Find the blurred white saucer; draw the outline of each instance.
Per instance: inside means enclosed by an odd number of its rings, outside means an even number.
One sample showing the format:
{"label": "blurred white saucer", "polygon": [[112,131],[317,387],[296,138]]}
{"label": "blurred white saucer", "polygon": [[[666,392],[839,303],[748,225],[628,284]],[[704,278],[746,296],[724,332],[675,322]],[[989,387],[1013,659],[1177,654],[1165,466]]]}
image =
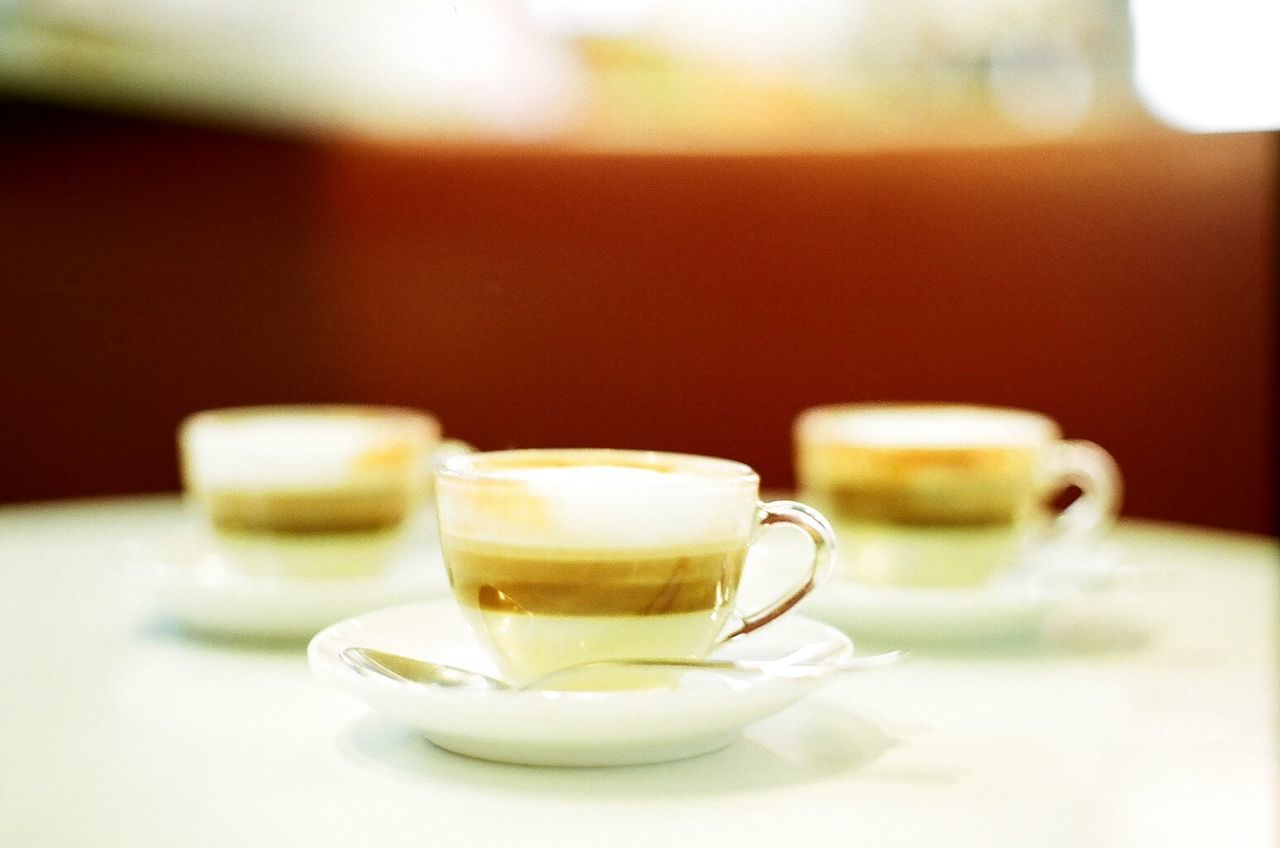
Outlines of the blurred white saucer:
{"label": "blurred white saucer", "polygon": [[830,624],[858,638],[899,647],[959,647],[1013,640],[1029,640],[1037,636],[1050,615],[1068,603],[1104,587],[1116,570],[1118,555],[1115,546],[1103,544],[1090,549],[1062,550],[1047,548],[989,583],[971,587],[928,587],[873,585],[860,582],[837,569],[837,573],[802,603],[800,609],[807,615]]}
{"label": "blurred white saucer", "polygon": [[[311,641],[307,656],[316,675],[365,701],[373,709],[421,731],[435,745],[460,754],[488,760],[531,765],[596,766],[665,762],[711,752],[734,742],[746,725],[783,710],[829,679],[790,679],[761,676],[741,677],[701,671],[685,673],[672,688],[599,692],[578,692],[471,690],[415,685],[364,675],[348,667],[338,655],[347,646],[366,646],[496,674],[492,665],[451,599],[395,607],[357,616],[326,628]],[[853,654],[852,641],[836,629],[793,613],[720,649],[714,656],[736,659],[777,660],[803,650],[807,662],[836,662]]]}
{"label": "blurred white saucer", "polygon": [[378,575],[306,578],[279,574],[245,572],[222,554],[210,549],[199,531],[184,528],[165,541],[131,546],[123,553],[125,572],[149,614],[200,634],[228,637],[305,640],[326,626],[353,615],[399,603],[445,595],[449,592],[447,576],[436,539],[424,533],[411,538],[397,559]]}

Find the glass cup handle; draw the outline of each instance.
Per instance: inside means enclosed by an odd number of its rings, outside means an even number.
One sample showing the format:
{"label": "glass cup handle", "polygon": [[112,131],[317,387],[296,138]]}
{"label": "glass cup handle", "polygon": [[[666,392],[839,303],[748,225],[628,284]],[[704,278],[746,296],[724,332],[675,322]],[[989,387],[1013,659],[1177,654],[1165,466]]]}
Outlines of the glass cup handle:
{"label": "glass cup handle", "polygon": [[757,523],[762,528],[777,524],[788,524],[798,527],[808,535],[814,546],[813,556],[808,573],[799,583],[775,602],[754,613],[740,616],[740,624],[720,636],[717,642],[724,642],[762,627],[789,611],[828,577],[833,566],[835,546],[835,537],[831,525],[819,512],[804,504],[795,501],[781,500],[760,504],[757,508]]}
{"label": "glass cup handle", "polygon": [[1052,454],[1048,475],[1047,492],[1053,496],[1072,486],[1080,489],[1081,495],[1054,518],[1049,534],[1052,540],[1097,538],[1111,528],[1118,516],[1122,493],[1122,480],[1117,464],[1107,451],[1095,443],[1083,440],[1069,440],[1058,443]]}

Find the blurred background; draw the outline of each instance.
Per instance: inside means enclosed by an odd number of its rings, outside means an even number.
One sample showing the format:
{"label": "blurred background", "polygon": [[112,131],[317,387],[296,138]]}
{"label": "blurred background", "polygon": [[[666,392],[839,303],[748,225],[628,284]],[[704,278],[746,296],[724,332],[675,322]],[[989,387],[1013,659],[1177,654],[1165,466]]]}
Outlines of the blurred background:
{"label": "blurred background", "polygon": [[1274,2],[1130,0],[616,0],[0,0],[0,309],[5,367],[0,370],[0,502],[177,489],[174,430],[195,409],[257,403],[345,401],[411,405],[439,414],[449,434],[483,447],[602,446],[679,450],[733,457],[758,467],[767,487],[792,486],[790,422],[806,405],[859,400],[967,401],[1037,408],[1112,451],[1127,477],[1126,515],[1275,533],[1277,196],[1280,191],[1280,9]]}

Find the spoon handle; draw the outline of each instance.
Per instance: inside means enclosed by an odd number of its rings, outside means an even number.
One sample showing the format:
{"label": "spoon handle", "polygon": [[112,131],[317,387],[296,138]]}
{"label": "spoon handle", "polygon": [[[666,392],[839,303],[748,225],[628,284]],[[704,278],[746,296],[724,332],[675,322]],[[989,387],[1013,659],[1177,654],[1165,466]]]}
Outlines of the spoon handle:
{"label": "spoon handle", "polygon": [[505,682],[481,673],[444,664],[430,662],[371,648],[354,646],[343,649],[340,653],[342,661],[361,674],[373,674],[405,683],[466,689],[508,689],[513,688]]}
{"label": "spoon handle", "polygon": [[605,668],[628,668],[632,667],[700,670],[724,673],[799,679],[824,677],[839,673],[865,670],[893,664],[908,656],[907,651],[895,650],[883,653],[856,657],[833,663],[793,663],[782,661],[694,659],[649,659],[645,658],[597,661],[569,666],[543,674],[519,687],[524,690],[545,688],[547,683],[555,680],[563,684],[564,678],[577,674]]}

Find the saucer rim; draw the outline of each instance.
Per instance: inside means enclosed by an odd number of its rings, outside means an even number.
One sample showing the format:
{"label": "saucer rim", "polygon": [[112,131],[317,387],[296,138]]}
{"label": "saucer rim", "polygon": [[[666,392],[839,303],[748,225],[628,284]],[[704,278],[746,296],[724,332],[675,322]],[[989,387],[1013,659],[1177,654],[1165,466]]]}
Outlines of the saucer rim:
{"label": "saucer rim", "polygon": [[[355,614],[327,626],[312,637],[307,646],[308,663],[315,669],[314,660],[320,658],[327,665],[340,670],[344,679],[364,681],[387,687],[389,691],[437,696],[530,697],[566,701],[598,701],[604,699],[651,697],[669,699],[672,689],[663,687],[638,689],[573,691],[546,689],[526,690],[467,689],[460,687],[424,687],[374,675],[363,675],[347,667],[338,656],[341,647],[329,653],[321,646],[331,631],[358,624],[361,619],[377,616],[407,615],[419,608],[443,607],[461,613],[453,597],[439,597],[399,603]],[[840,648],[816,664],[833,664],[857,655],[856,644],[852,636],[837,626],[800,612],[791,612],[775,623],[783,627],[801,624],[824,632]],[[739,690],[774,684],[805,684],[825,678],[787,678],[758,675],[735,680],[732,689]],[[736,647],[728,641],[710,653],[709,657],[716,657],[722,650]],[[467,646],[483,650],[477,641]],[[748,639],[752,634],[745,634],[741,639]],[[712,670],[707,670],[707,674],[717,674]]]}
{"label": "saucer rim", "polygon": [[395,604],[438,599],[449,593],[448,578],[437,548],[408,554],[415,564],[397,564],[383,573],[348,576],[307,578],[280,574],[251,574],[235,571],[233,565],[214,579],[202,574],[197,560],[209,551],[199,550],[174,554],[145,553],[126,557],[119,570],[123,582],[135,592],[145,613],[154,619],[170,622],[196,633],[216,636],[308,639],[328,626],[356,615]]}
{"label": "saucer rim", "polygon": [[[800,612],[836,627],[853,636],[873,642],[902,642],[913,645],[932,644],[947,640],[967,644],[1016,636],[1029,637],[1039,632],[1052,615],[1074,601],[1106,590],[1107,582],[1121,565],[1123,548],[1109,539],[1072,551],[1047,549],[1042,553],[1039,577],[1032,571],[1026,581],[997,580],[971,586],[916,586],[861,583],[849,573],[837,573],[800,604]],[[1046,579],[1067,553],[1080,557],[1085,564],[1059,573],[1057,580]]]}

